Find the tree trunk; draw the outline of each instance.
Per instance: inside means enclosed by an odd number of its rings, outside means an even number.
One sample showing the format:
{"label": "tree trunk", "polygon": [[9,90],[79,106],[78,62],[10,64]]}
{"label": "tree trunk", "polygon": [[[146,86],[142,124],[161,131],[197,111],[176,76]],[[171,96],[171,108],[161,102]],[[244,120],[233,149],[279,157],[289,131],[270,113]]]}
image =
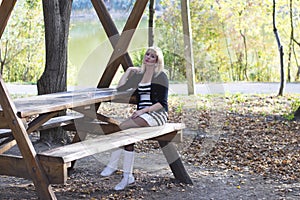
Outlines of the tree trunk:
{"label": "tree trunk", "polygon": [[300,105],[296,111],[295,110],[294,116],[295,121],[296,120],[300,120]]}
{"label": "tree trunk", "polygon": [[280,72],[281,78],[279,91],[278,95],[281,96],[283,95],[283,92],[285,84],[284,67],[283,57],[284,55],[283,50],[283,46],[281,44],[278,32],[276,26],[276,19],[275,14],[276,16],[275,10],[276,6],[276,2],[277,1],[273,0],[273,29],[276,39],[280,56]]}
{"label": "tree trunk", "polygon": [[288,73],[287,76],[287,81],[290,82],[291,82],[291,68],[292,64],[291,62],[292,56],[292,52],[294,48],[293,45],[294,47],[293,37],[294,39],[294,35],[293,18],[293,2],[294,1],[290,0],[290,6],[289,10],[290,18],[290,24],[291,28],[290,35],[290,40],[289,45],[288,56],[287,73]]}
{"label": "tree trunk", "polygon": [[[38,92],[39,95],[44,94],[59,92],[67,90],[67,55],[68,47],[67,49],[68,42],[69,28],[72,0],[43,0],[43,7],[45,30],[46,59],[45,69],[41,77],[37,82]],[[49,130],[49,134],[41,133],[41,140],[53,141],[60,141],[63,136],[62,130]]]}
{"label": "tree trunk", "polygon": [[150,0],[149,7],[149,13],[148,30],[148,46],[150,46],[150,47],[154,45],[154,24],[155,26],[154,22],[155,6],[155,0]]}

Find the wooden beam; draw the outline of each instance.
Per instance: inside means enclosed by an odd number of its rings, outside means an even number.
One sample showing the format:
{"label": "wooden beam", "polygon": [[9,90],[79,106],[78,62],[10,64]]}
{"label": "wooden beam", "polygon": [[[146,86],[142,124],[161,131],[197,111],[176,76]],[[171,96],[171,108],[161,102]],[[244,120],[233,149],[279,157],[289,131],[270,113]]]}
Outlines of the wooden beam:
{"label": "wooden beam", "polygon": [[10,149],[16,145],[16,140],[12,139],[14,140],[12,140],[9,142],[3,145],[2,146],[0,150],[0,154],[2,154]]}
{"label": "wooden beam", "polygon": [[4,116],[0,114],[0,129],[5,129],[9,128],[9,127]]}
{"label": "wooden beam", "polygon": [[73,110],[77,112],[81,113],[86,117],[88,117],[92,119],[97,119],[103,122],[111,123],[112,124],[119,125],[119,122],[116,120],[112,118],[108,117],[96,112],[96,107],[95,107],[91,105],[90,107],[86,108],[87,107],[82,107],[74,108]]}
{"label": "wooden beam", "polygon": [[68,169],[71,165],[71,163],[65,163],[61,161],[63,160],[56,159],[54,163],[53,160],[43,157],[45,158],[40,158],[41,165],[42,165],[45,172],[48,178],[50,184],[65,184],[67,180],[68,176]]}
{"label": "wooden beam", "polygon": [[182,131],[176,131],[172,132],[168,134],[161,136],[151,139],[150,140],[162,141],[169,142],[181,143],[183,140],[183,136]]}
{"label": "wooden beam", "polygon": [[43,152],[39,153],[39,156],[51,157],[61,159],[66,163],[88,156],[115,148],[124,146],[135,143],[140,141],[158,137],[176,131],[183,129],[185,127],[184,124],[176,123],[168,123],[162,126],[153,127],[133,128],[120,131],[112,134],[106,135],[97,136],[91,139],[84,140],[84,141],[60,147]]}
{"label": "wooden beam", "polygon": [[[110,41],[113,47],[114,49],[116,45],[118,40],[119,40],[120,35],[117,28],[114,23],[107,9],[103,0],[92,0],[92,3],[95,9],[99,19],[106,33],[106,34]],[[126,52],[122,58],[121,61],[124,71],[130,66],[134,66],[133,65],[132,61],[128,53]]]}
{"label": "wooden beam", "polygon": [[[11,176],[28,179],[28,180],[32,180],[27,170],[26,165],[23,158],[21,156],[11,155],[0,155],[0,175],[4,175]],[[56,162],[50,162],[45,159],[40,161],[48,178],[50,183],[53,184],[61,184],[66,182],[68,176],[67,171],[67,169],[70,165],[70,163],[63,163],[58,161]]]}
{"label": "wooden beam", "polygon": [[38,129],[39,127],[50,119],[58,114],[58,112],[51,112],[53,113],[48,113],[39,115],[39,117],[35,118],[33,121],[28,124],[27,133],[29,134]]}
{"label": "wooden beam", "polygon": [[2,2],[0,8],[0,38],[1,38],[7,24],[9,18],[14,7],[15,6],[16,0],[2,0]]}
{"label": "wooden beam", "polygon": [[111,56],[104,72],[101,78],[97,87],[100,88],[105,87],[109,87],[114,76],[121,62],[121,59],[127,51],[131,40],[133,36],[140,21],[146,6],[148,2],[148,0],[138,0],[135,4],[126,23],[121,35],[118,41],[115,46],[114,50]]}
{"label": "wooden beam", "polygon": [[2,75],[0,75],[0,104],[3,110],[4,115],[9,126],[12,131],[14,137],[17,142],[20,151],[24,159],[25,166],[27,167],[27,172],[33,181],[34,184],[37,191],[38,196],[42,199],[56,199],[55,195],[50,185],[47,177],[44,172],[42,167],[37,157],[37,155],[28,135],[25,127],[21,119],[17,115],[17,110],[12,100],[9,95],[8,91],[2,78]]}
{"label": "wooden beam", "polygon": [[166,157],[168,163],[176,179],[184,183],[189,184],[193,184],[192,180],[187,172],[177,151],[175,147],[171,142],[159,141],[158,141],[161,148],[165,157]]}
{"label": "wooden beam", "polygon": [[192,33],[190,21],[190,15],[189,0],[181,0],[181,12],[183,28],[184,42],[184,51],[186,67],[186,73],[188,89],[188,94],[190,95],[194,95],[195,93],[195,78],[194,61],[193,56],[192,37]]}
{"label": "wooden beam", "polygon": [[0,139],[12,136],[11,130],[9,129],[0,129]]}
{"label": "wooden beam", "polygon": [[0,174],[2,175],[13,176],[27,179],[31,180],[31,177],[27,170],[27,168],[23,159],[21,156],[9,155],[0,155]]}

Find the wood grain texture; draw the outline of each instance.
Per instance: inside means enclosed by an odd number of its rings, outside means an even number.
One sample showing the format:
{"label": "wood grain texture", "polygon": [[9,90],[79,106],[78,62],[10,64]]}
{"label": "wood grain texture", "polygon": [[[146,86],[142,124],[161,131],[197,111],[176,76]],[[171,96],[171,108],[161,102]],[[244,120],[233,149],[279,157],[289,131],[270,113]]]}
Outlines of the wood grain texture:
{"label": "wood grain texture", "polygon": [[153,127],[133,128],[125,130],[120,131],[109,135],[104,135],[96,136],[92,139],[88,139],[84,141],[60,147],[47,151],[38,154],[41,157],[48,157],[61,158],[65,163],[69,162],[85,157],[98,153],[110,150],[119,147],[135,143],[140,141],[158,137],[170,133],[181,130],[186,126],[180,123],[168,123],[162,126]]}

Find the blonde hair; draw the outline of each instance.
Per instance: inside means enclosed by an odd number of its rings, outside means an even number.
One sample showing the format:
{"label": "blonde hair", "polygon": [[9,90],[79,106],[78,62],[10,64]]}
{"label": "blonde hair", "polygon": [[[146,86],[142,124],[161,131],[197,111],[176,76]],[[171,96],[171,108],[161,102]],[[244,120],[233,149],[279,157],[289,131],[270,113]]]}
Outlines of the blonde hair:
{"label": "blonde hair", "polygon": [[[159,75],[164,69],[164,59],[162,51],[159,47],[155,47],[153,46],[148,48],[145,54],[150,51],[155,53],[157,57],[157,61],[156,65],[157,65],[155,69],[155,76]],[[142,63],[141,70],[143,73],[145,70],[145,68],[144,63]]]}

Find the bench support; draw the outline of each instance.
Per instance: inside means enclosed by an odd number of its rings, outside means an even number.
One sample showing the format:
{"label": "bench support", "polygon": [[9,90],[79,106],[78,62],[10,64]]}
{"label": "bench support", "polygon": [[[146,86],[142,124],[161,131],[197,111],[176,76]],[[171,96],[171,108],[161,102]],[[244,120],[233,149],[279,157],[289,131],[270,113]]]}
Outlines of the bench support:
{"label": "bench support", "polygon": [[160,146],[167,161],[176,179],[180,181],[181,182],[188,184],[193,184],[193,183],[183,164],[179,154],[178,153],[173,143],[165,141],[158,141]]}
{"label": "bench support", "polygon": [[22,155],[24,159],[25,166],[27,167],[27,172],[30,176],[36,188],[38,195],[41,199],[57,199],[52,189],[40,163],[37,157],[37,155],[28,135],[25,127],[22,120],[17,115],[17,110],[14,105],[13,101],[10,99],[7,88],[6,88],[3,80],[0,74],[0,103],[4,112],[7,123],[12,131],[14,137],[17,142],[19,148]]}

